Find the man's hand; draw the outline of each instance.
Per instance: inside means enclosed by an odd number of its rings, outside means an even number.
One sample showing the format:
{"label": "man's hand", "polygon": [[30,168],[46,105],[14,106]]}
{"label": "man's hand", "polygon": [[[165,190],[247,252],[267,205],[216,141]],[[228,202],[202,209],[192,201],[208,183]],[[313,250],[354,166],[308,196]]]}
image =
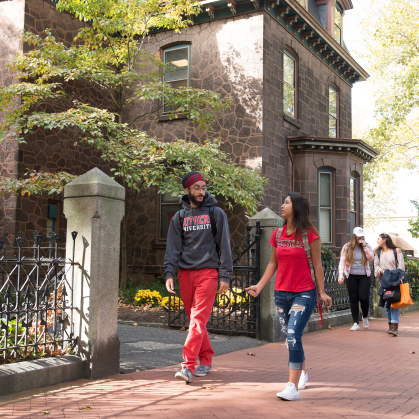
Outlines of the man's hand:
{"label": "man's hand", "polygon": [[228,282],[224,282],[220,281],[219,286],[219,290],[217,292],[218,295],[224,294],[228,289],[229,288],[229,284]]}
{"label": "man's hand", "polygon": [[173,277],[171,277],[166,279],[166,287],[169,293],[176,294],[176,292],[174,290],[174,282]]}

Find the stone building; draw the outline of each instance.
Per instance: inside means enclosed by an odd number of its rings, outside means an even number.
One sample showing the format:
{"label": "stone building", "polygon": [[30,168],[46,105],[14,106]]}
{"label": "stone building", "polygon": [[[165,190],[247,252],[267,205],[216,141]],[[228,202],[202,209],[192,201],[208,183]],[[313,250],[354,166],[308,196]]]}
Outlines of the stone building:
{"label": "stone building", "polygon": [[[360,140],[351,139],[351,89],[355,82],[365,80],[368,76],[346,49],[343,41],[345,30],[345,12],[353,8],[351,0],[203,0],[201,13],[194,17],[194,25],[180,33],[165,31],[153,33],[146,44],[147,52],[160,53],[164,62],[172,64],[174,71],[164,74],[166,80],[178,86],[190,86],[214,91],[223,96],[232,96],[234,104],[230,110],[217,116],[210,131],[202,131],[181,115],[175,120],[169,120],[170,109],[162,108],[157,121],[154,115],[138,120],[135,126],[164,141],[180,138],[203,143],[207,138],[222,138],[224,150],[228,152],[236,163],[259,170],[269,181],[261,207],[268,207],[277,213],[288,192],[294,190],[309,198],[312,219],[319,230],[324,244],[336,251],[348,240],[353,226],[363,224],[363,165],[375,157],[376,151]],[[144,278],[150,279],[162,272],[168,222],[179,207],[178,201],[151,189],[141,193],[137,199],[132,191],[128,191],[128,208],[135,198],[128,229],[128,252],[129,275],[137,280]],[[62,133],[52,133],[49,139],[34,136],[24,146],[9,140],[14,150],[6,150],[7,143],[3,144],[1,154],[2,175],[21,173],[24,168],[37,167],[50,170],[68,168],[82,155]],[[0,9],[13,3],[19,15],[16,19],[10,17],[10,21],[28,29],[39,31],[50,26],[58,37],[68,43],[81,23],[66,13],[58,13],[53,4],[45,0],[14,0],[0,3]],[[9,198],[7,214],[0,212],[0,221],[4,226],[6,220],[20,230],[47,229],[49,198]],[[239,206],[227,211],[233,244],[239,245],[246,221],[246,214]],[[130,120],[159,107],[158,103],[135,104],[128,109],[125,120]],[[2,12],[0,31],[11,39],[17,39],[14,30],[9,30]],[[94,152],[90,150],[82,171],[100,163]],[[31,208],[25,202],[36,204],[36,222]],[[21,50],[17,40],[11,51]],[[59,158],[67,159],[62,165],[56,164]]]}

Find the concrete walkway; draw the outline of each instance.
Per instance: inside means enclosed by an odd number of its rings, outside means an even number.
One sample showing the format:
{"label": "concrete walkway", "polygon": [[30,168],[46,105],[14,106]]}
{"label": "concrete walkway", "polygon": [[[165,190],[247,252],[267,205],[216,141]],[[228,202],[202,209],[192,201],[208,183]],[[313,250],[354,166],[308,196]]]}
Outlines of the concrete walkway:
{"label": "concrete walkway", "polygon": [[83,380],[43,389],[0,398],[0,417],[5,418],[36,418],[40,417],[57,418],[143,418],[164,419],[168,418],[197,419],[217,418],[221,419],[328,418],[410,418],[419,418],[419,313],[415,312],[401,316],[400,335],[397,339],[386,334],[386,319],[371,320],[371,327],[369,331],[349,332],[349,325],[342,326],[305,335],[303,339],[306,353],[309,381],[306,390],[300,392],[302,398],[296,402],[285,402],[276,398],[276,393],[283,389],[288,376],[287,365],[288,352],[283,343],[270,344],[217,356],[214,360],[214,368],[207,377],[194,380],[189,386],[173,378],[178,365],[111,377],[107,379],[94,381]]}
{"label": "concrete walkway", "polygon": [[[172,329],[123,325],[118,325],[118,336],[121,342],[120,353],[120,373],[128,373],[152,369],[176,364],[182,360],[183,346],[188,332]],[[216,354],[219,355],[263,345],[267,342],[257,340],[249,337],[241,336],[230,336],[210,333],[209,336],[212,346]]]}

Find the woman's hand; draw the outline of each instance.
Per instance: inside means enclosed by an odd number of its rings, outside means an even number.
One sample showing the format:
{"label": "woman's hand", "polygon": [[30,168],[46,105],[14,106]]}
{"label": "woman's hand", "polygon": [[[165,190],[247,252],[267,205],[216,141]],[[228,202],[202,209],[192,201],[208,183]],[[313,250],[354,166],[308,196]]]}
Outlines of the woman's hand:
{"label": "woman's hand", "polygon": [[259,295],[262,290],[262,288],[258,285],[254,285],[244,289],[249,293],[249,295],[255,298]]}
{"label": "woman's hand", "polygon": [[326,308],[330,309],[332,306],[332,301],[331,297],[326,294],[327,293],[322,293],[321,295],[320,293],[320,298],[322,302],[323,302],[326,307]]}
{"label": "woman's hand", "polygon": [[339,276],[338,281],[339,284],[341,285],[344,281],[344,276],[342,275],[343,276]]}

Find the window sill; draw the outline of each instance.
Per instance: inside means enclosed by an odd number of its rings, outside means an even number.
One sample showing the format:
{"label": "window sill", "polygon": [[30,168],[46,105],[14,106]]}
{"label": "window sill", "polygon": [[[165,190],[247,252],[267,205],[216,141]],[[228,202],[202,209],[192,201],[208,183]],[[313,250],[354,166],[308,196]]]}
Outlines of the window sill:
{"label": "window sill", "polygon": [[172,116],[168,115],[159,115],[159,122],[163,122],[172,121],[183,119],[187,119],[187,115],[183,114],[180,114],[176,117],[172,117],[172,119],[169,118]]}
{"label": "window sill", "polygon": [[300,129],[301,127],[300,125],[296,120],[285,114],[283,114],[283,119],[289,123]]}
{"label": "window sill", "polygon": [[166,249],[166,242],[153,242],[152,244],[152,248],[155,249]]}

